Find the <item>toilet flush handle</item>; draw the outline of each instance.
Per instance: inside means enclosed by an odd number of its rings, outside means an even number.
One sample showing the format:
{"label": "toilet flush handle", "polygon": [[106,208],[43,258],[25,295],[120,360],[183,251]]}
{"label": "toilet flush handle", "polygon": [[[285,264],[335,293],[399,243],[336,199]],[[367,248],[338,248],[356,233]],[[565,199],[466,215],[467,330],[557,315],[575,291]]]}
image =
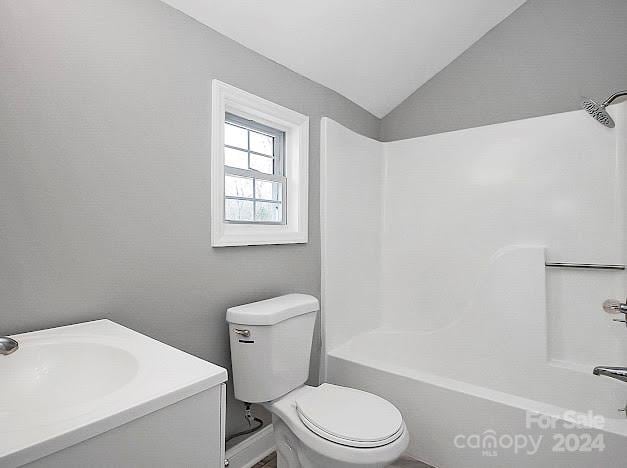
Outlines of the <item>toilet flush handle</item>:
{"label": "toilet flush handle", "polygon": [[240,335],[244,337],[250,337],[250,330],[246,329],[239,329],[235,328],[233,331],[235,332],[233,333]]}

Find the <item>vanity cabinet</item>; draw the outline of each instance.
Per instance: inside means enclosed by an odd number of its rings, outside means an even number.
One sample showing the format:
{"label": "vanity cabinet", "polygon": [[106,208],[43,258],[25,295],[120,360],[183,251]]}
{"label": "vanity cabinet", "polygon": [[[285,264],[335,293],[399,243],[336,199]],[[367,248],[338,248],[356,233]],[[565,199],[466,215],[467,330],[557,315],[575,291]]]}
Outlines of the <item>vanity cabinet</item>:
{"label": "vanity cabinet", "polygon": [[108,320],[90,322],[22,334],[12,337],[19,342],[19,350],[0,360],[0,375],[13,385],[0,395],[0,468],[169,468],[224,468],[224,453],[227,373],[225,369]]}
{"label": "vanity cabinet", "polygon": [[201,467],[224,468],[225,412],[225,383],[204,391],[118,427],[23,466],[30,468],[145,468],[186,468]]}

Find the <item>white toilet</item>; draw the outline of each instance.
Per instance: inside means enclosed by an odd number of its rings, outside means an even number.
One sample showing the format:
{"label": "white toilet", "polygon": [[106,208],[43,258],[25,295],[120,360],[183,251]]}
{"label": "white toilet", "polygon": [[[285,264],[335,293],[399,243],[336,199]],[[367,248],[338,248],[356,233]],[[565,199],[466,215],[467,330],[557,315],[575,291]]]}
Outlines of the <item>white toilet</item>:
{"label": "white toilet", "polygon": [[319,309],[318,299],[302,294],[290,294],[284,296],[231,308],[227,312],[229,327],[235,397],[243,402],[263,404],[271,413],[280,468],[303,468],[384,467],[398,458],[408,445],[409,435],[401,415],[397,408],[383,398],[360,390],[328,384],[313,387],[304,385],[308,377],[311,347],[316,314]]}

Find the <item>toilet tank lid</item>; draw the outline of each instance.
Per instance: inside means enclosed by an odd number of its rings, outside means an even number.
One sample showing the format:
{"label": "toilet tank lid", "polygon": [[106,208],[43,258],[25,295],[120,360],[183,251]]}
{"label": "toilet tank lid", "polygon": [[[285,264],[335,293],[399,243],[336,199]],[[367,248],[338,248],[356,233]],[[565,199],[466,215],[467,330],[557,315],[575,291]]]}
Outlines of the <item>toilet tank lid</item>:
{"label": "toilet tank lid", "polygon": [[272,325],[296,316],[307,313],[314,312],[319,310],[319,304],[318,299],[310,295],[302,294],[289,294],[270,299],[238,306],[227,309],[226,320],[230,323],[245,325]]}

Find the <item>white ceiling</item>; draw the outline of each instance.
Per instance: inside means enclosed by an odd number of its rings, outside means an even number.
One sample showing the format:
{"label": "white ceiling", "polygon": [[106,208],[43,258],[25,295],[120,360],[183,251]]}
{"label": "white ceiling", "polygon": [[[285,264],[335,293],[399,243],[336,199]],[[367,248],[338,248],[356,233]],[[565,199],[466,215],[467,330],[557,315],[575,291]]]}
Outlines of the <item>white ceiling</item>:
{"label": "white ceiling", "polygon": [[247,47],[343,95],[378,117],[383,117],[413,92],[462,53],[489,30],[508,16],[527,0],[208,0],[162,0],[172,6]]}

